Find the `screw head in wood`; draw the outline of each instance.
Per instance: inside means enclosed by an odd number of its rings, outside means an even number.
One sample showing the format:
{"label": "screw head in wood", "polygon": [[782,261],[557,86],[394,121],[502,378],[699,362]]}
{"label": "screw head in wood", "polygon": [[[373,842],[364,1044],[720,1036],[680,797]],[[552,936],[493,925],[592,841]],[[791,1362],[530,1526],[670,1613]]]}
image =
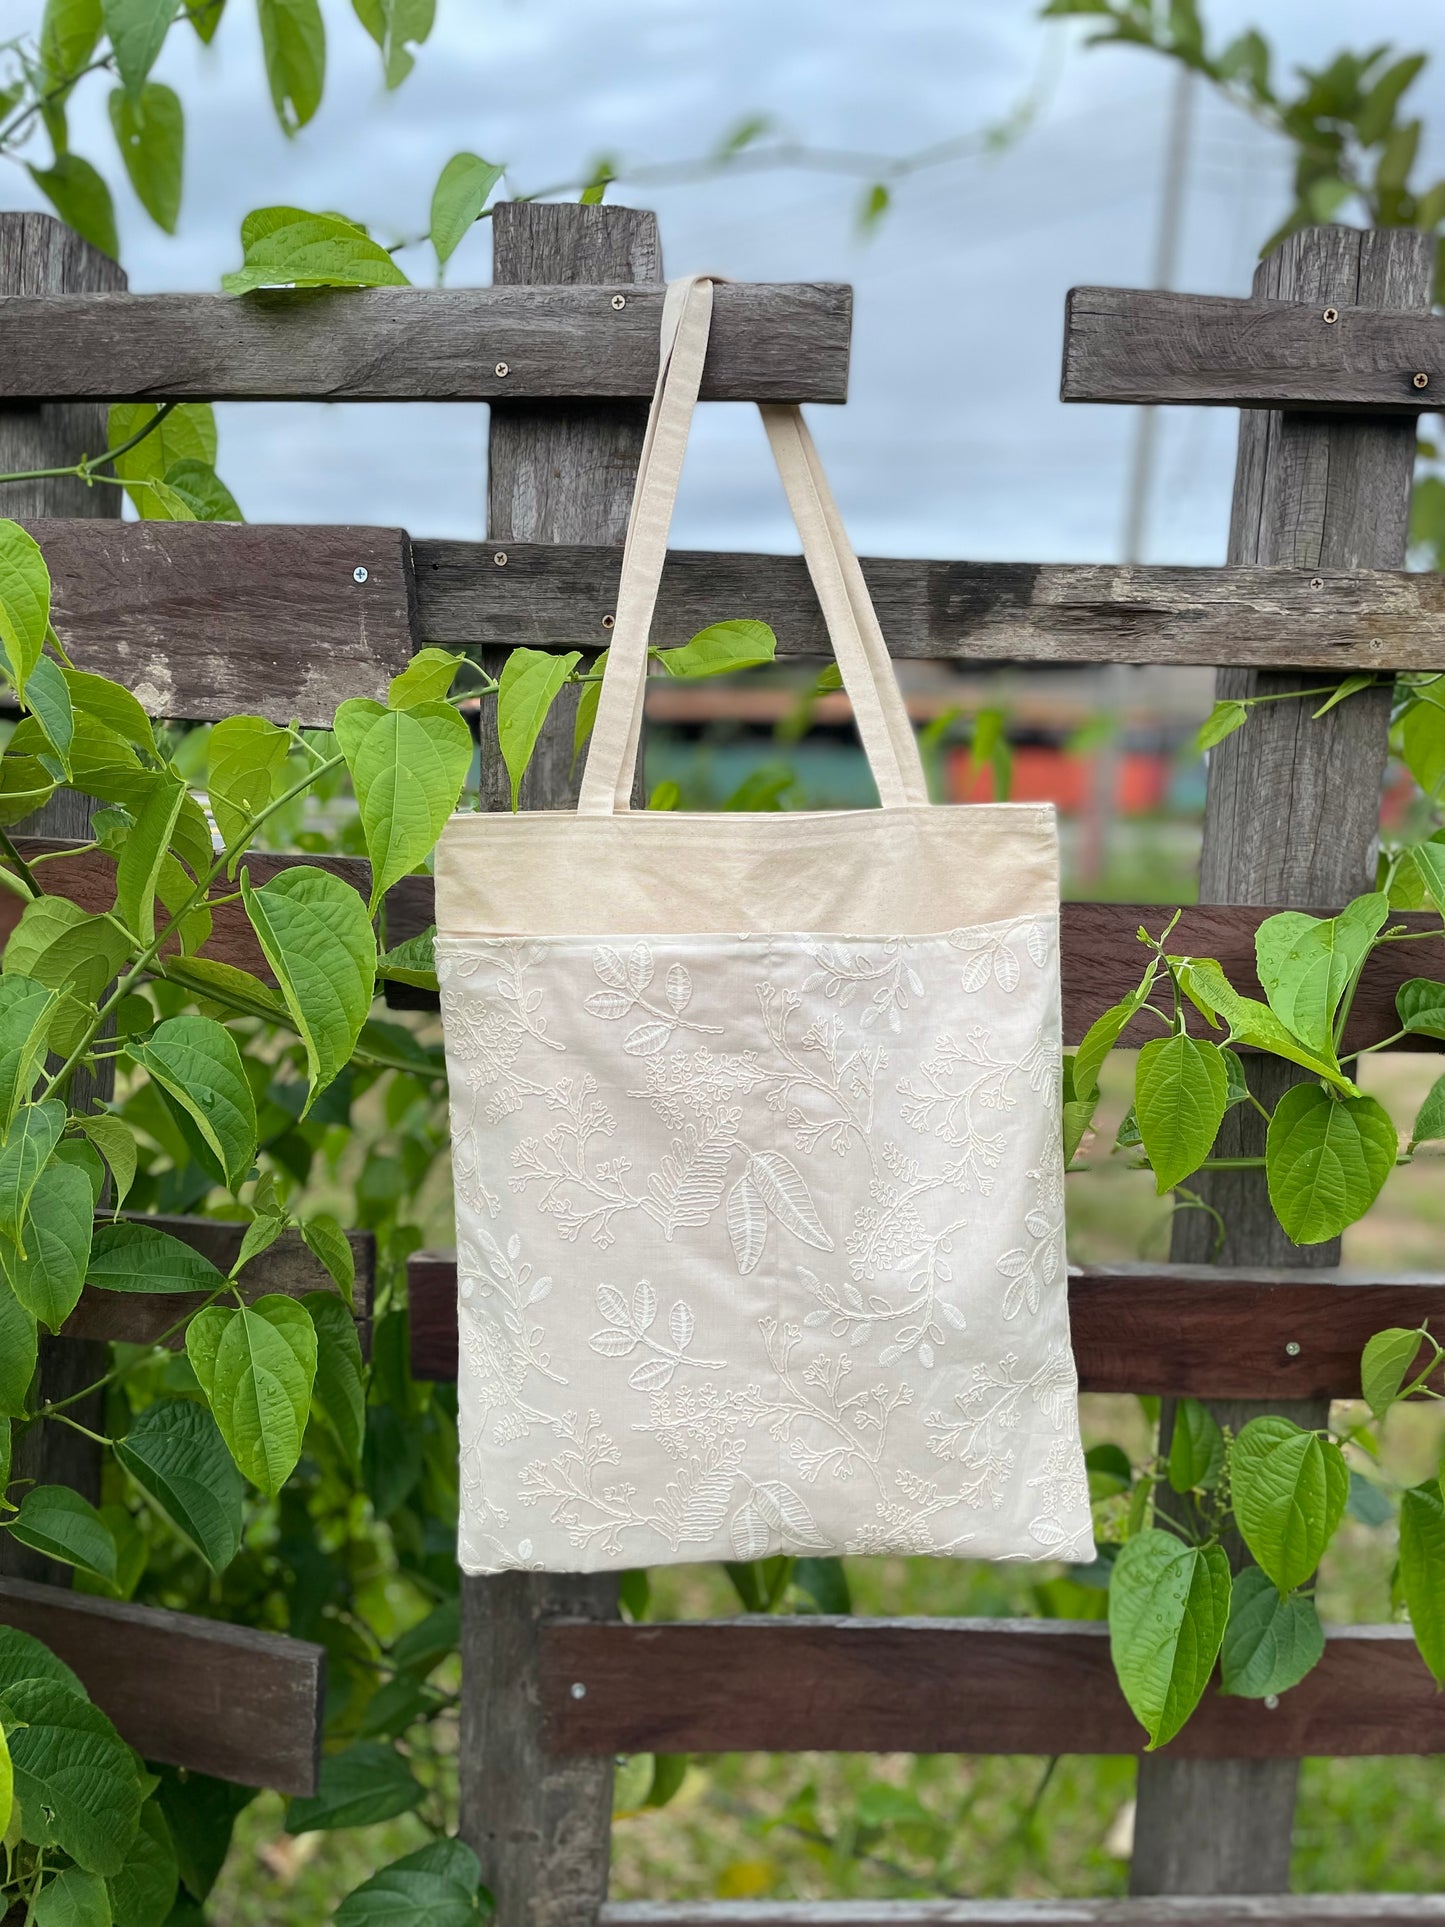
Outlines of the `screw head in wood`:
{"label": "screw head in wood", "polygon": [[626,307],[626,297],[621,294],[615,294],[611,300],[611,305],[614,310],[620,311]]}
{"label": "screw head in wood", "polygon": [[1323,588],[1324,585],[1323,578],[1317,576],[1311,579],[1310,585],[1311,589],[1317,591]]}
{"label": "screw head in wood", "polygon": [[507,552],[499,551],[494,554],[494,565],[500,568],[507,566],[508,560]]}
{"label": "screw head in wood", "polygon": [[585,1684],[579,1681],[571,1683],[570,1690],[570,1696],[575,1700],[581,1700],[586,1697],[587,1689]]}
{"label": "screw head in wood", "polygon": [[1429,377],[1427,373],[1423,372],[1417,372],[1413,377],[1413,386],[1418,390],[1422,390],[1428,387],[1429,383]]}
{"label": "screw head in wood", "polygon": [[498,378],[505,378],[509,372],[509,367],[507,363],[503,361],[499,361],[495,366],[495,373]]}
{"label": "screw head in wood", "polygon": [[1300,1355],[1301,1349],[1301,1344],[1297,1341],[1288,1341],[1285,1346],[1285,1351],[1288,1356],[1293,1357]]}
{"label": "screw head in wood", "polygon": [[1322,318],[1326,325],[1333,325],[1338,321],[1339,317],[1338,309],[1332,306],[1324,308]]}
{"label": "screw head in wood", "polygon": [[1370,640],[1369,647],[1373,650],[1380,650],[1383,646],[1381,639],[1375,638]]}
{"label": "screw head in wood", "polygon": [[366,567],[359,565],[353,569],[353,580],[358,584],[364,584],[368,579],[369,572]]}
{"label": "screw head in wood", "polygon": [[1266,1709],[1272,1711],[1277,1710],[1280,1703],[1278,1694],[1269,1694],[1264,1697],[1263,1704]]}
{"label": "screw head in wood", "polygon": [[615,615],[611,614],[607,614],[601,619],[603,628],[611,630],[615,625]]}

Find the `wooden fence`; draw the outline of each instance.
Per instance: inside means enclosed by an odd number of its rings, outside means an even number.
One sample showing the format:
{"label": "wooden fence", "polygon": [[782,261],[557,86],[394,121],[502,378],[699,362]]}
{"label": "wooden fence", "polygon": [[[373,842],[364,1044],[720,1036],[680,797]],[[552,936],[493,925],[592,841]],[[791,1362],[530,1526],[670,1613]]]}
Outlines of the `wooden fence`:
{"label": "wooden fence", "polygon": [[[79,664],[125,681],[155,713],[201,721],[240,708],[325,725],[341,696],[374,694],[423,641],[466,647],[488,661],[508,646],[604,646],[652,367],[662,270],[653,216],[618,208],[504,205],[496,211],[494,288],[218,298],[126,296],[112,267],[41,216],[0,220],[0,467],[55,465],[104,443],[90,398],[488,398],[491,409],[486,543],[422,542],[397,531],[82,521],[104,503],[64,482],[1,505],[29,520],[56,574],[57,622]],[[1104,1927],[1445,1919],[1445,1899],[1287,1896],[1291,1819],[1300,1756],[1445,1752],[1445,1711],[1403,1627],[1353,1627],[1332,1633],[1322,1667],[1274,1707],[1211,1695],[1176,1742],[1141,1761],[1132,1899],[1120,1902],[606,1904],[613,1755],[624,1750],[863,1748],[995,1752],[1138,1752],[1142,1737],[1116,1689],[1101,1628],[1057,1622],[781,1619],[633,1626],[618,1621],[614,1577],[515,1574],[463,1582],[462,1831],[479,1852],[506,1927],[849,1927],[1089,1922]],[[1278,694],[1332,671],[1445,669],[1445,581],[1403,572],[1417,412],[1445,403],[1445,325],[1429,313],[1433,244],[1422,234],[1321,229],[1289,237],[1262,266],[1248,302],[1081,289],[1068,304],[1065,400],[1214,403],[1244,409],[1228,568],[1160,569],[885,561],[864,563],[896,655],[981,661],[1215,663],[1222,695]],[[1069,1277],[1083,1385],[1164,1395],[1204,1397],[1233,1424],[1264,1408],[1319,1422],[1330,1397],[1358,1394],[1358,1350],[1375,1328],[1445,1316],[1445,1277],[1383,1279],[1342,1274],[1335,1246],[1295,1252],[1276,1229],[1256,1174],[1222,1173],[1208,1186],[1231,1228],[1218,1266],[1185,1213],[1167,1266],[1082,1267]],[[1252,931],[1278,908],[1330,910],[1369,886],[1389,709],[1385,684],[1310,722],[1307,704],[1270,703],[1211,757],[1200,909],[1187,913],[1177,940],[1253,987]],[[0,1581],[0,1620],[41,1623],[121,1725],[153,1757],[305,1791],[314,1772],[321,1671],[317,1648],[39,1589],[27,1578]],[[703,393],[719,399],[842,400],[846,389],[849,292],[843,288],[724,287]],[[784,651],[818,652],[821,622],[801,565],[789,558],[678,553],[668,563],[654,640],[679,643],[710,619],[754,613],[774,624]],[[1138,979],[1137,905],[1067,905],[1063,924],[1066,1042]],[[444,1253],[411,1263],[414,1368],[436,1378],[456,1371],[455,1268]],[[81,1383],[71,1359],[97,1340],[152,1331],[143,1299],[126,1301],[134,1332],[87,1298],[42,1363],[53,1384]],[[522,789],[524,807],[564,807],[574,796],[571,713],[560,702]],[[191,1684],[232,1664],[267,1682],[267,1716],[224,1694],[196,1719]],[[430,883],[413,877],[387,900],[392,941],[430,922]],[[1363,1032],[1392,1012],[1392,964],[1378,962],[1354,1006]],[[32,829],[48,848],[84,837],[84,807],[61,807]],[[248,929],[219,915],[216,953],[261,968]],[[50,869],[84,903],[106,880],[84,855]],[[1252,1111],[1240,1106],[1225,1123],[1230,1155],[1257,1151]],[[1416,948],[1408,972],[1445,976],[1445,943]],[[1292,1073],[1259,1059],[1250,1075],[1267,1102]],[[296,1277],[304,1255],[277,1248],[266,1288]],[[483,802],[507,804],[496,758],[483,766]],[[163,1632],[168,1686],[150,1670]],[[365,889],[364,864],[332,864]],[[59,1468],[69,1439],[39,1446]]]}

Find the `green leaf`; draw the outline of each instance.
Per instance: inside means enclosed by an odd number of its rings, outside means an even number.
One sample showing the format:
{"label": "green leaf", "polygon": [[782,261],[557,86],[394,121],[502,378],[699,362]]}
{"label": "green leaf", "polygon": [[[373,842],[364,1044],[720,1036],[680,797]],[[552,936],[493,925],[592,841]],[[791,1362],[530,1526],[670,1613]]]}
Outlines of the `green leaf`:
{"label": "green leaf", "polygon": [[1180,984],[1185,993],[1211,1021],[1222,1020],[1228,1028],[1231,1041],[1268,1051],[1308,1070],[1349,1095],[1358,1095],[1357,1087],[1343,1074],[1333,1056],[1324,1058],[1303,1045],[1266,1004],[1240,995],[1229,983],[1216,959],[1187,959],[1177,965]]}
{"label": "green leaf", "polygon": [[40,54],[49,81],[60,82],[76,77],[90,60],[102,28],[101,0],[47,0],[40,31]]}
{"label": "green leaf", "polygon": [[[256,1797],[255,1791],[191,1771],[184,1772],[158,1765],[156,1803],[168,1825],[186,1892],[199,1903],[209,1895],[225,1861],[237,1815]],[[194,1915],[167,1921],[167,1927],[204,1927],[198,1905]]]}
{"label": "green leaf", "polygon": [[1230,699],[1216,702],[1196,738],[1196,750],[1202,754],[1214,747],[1245,724],[1249,713],[1245,704]]}
{"label": "green leaf", "polygon": [[70,1120],[97,1149],[109,1167],[113,1183],[112,1210],[118,1213],[134,1181],[137,1167],[137,1150],[135,1137],[129,1126],[119,1117],[109,1113],[73,1114]]}
{"label": "green leaf", "polygon": [[0,976],[0,1134],[7,1132],[19,1105],[31,1097],[43,1063],[49,1022],[57,1001],[56,992],[16,972]]}
{"label": "green leaf", "polygon": [[710,625],[680,647],[655,652],[657,659],[671,677],[697,679],[772,663],[776,655],[776,636],[767,624],[751,620],[733,620]]}
{"label": "green leaf", "polygon": [[1412,1131],[1409,1148],[1412,1152],[1419,1143],[1445,1139],[1445,1075],[1441,1075],[1432,1086],[1418,1112]]}
{"label": "green leaf", "polygon": [[[0,1723],[0,1839],[10,1832],[13,1810],[13,1770],[9,1749],[6,1741],[2,1723]],[[8,1425],[5,1432],[8,1439]]]}
{"label": "green leaf", "polygon": [[[334,718],[335,737],[346,759],[357,796],[372,869],[371,909],[374,913],[388,887],[426,861],[456,805],[474,755],[471,732],[464,718],[445,702],[431,702],[393,711],[367,699],[351,699],[340,704]],[[506,690],[506,668],[500,681]]]}
{"label": "green leaf", "polygon": [[511,780],[511,804],[514,811],[518,808],[520,785],[551,706],[581,657],[579,651],[561,655],[518,647],[510,652],[500,674],[497,702],[497,725],[500,748]]}
{"label": "green leaf", "polygon": [[365,287],[410,285],[389,254],[355,224],[336,214],[311,214],[293,207],[277,206],[254,210],[242,223],[243,266],[222,276],[223,289],[236,295],[271,287]]}
{"label": "green leaf", "polygon": [[110,40],[122,82],[131,94],[138,96],[159,54],[176,13],[178,0],[101,0],[101,10],[105,30]]}
{"label": "green leaf", "polygon": [[298,1461],[318,1361],[316,1332],[306,1308],[294,1300],[275,1293],[232,1311],[213,1306],[195,1315],[186,1332],[187,1351],[225,1441],[242,1473],[263,1492],[274,1497]]}
{"label": "green leaf", "polygon": [[1148,1734],[1148,1751],[1164,1743],[1180,1730],[1201,1698],[1222,1644],[1229,1607],[1230,1576],[1227,1558],[1219,1545],[1203,1548],[1185,1545],[1168,1532],[1148,1527],[1127,1541],[1113,1565],[1109,1593],[1109,1628],[1114,1666],[1127,1701]]}
{"label": "green leaf", "polygon": [[241,878],[246,911],[306,1048],[311,1088],[303,1115],[349,1060],[375,993],[376,941],[365,905],[350,885],[324,871],[305,865],[289,868],[256,890],[244,871]]}
{"label": "green leaf", "polygon": [[594,667],[594,672],[586,677],[579,686],[578,701],[574,719],[573,750],[573,770],[594,728],[600,699],[602,678],[599,672],[605,668],[606,656],[605,651]]}
{"label": "green leaf", "polygon": [[460,152],[452,157],[443,168],[433,192],[430,214],[430,237],[437,255],[439,268],[443,268],[457,247],[478,218],[504,171],[503,167],[488,163],[472,153]]}
{"label": "green leaf", "polygon": [[41,657],[50,619],[51,587],[49,572],[37,542],[14,521],[0,520],[0,639],[4,652],[3,667],[15,685],[17,696],[23,700],[27,679]]}
{"label": "green leaf", "polygon": [[106,1882],[99,1874],[88,1872],[77,1866],[70,1866],[58,1872],[36,1896],[31,1914],[35,1927],[112,1927],[113,1917]]}
{"label": "green leaf", "polygon": [[108,98],[111,124],[131,185],[145,210],[164,232],[174,234],[180,210],[184,145],[184,115],[180,99],[169,86],[148,82],[137,95],[125,88],[115,89]]}
{"label": "green leaf", "polygon": [[437,1840],[379,1870],[340,1902],[335,1915],[335,1927],[469,1927],[480,1918],[479,1898],[480,1868],[475,1855],[460,1840]]}
{"label": "green leaf", "polygon": [[390,1656],[394,1667],[400,1672],[410,1673],[424,1679],[443,1660],[458,1650],[460,1639],[459,1603],[455,1598],[445,1601],[397,1639]]}
{"label": "green leaf", "polygon": [[409,75],[415,63],[409,44],[424,42],[431,32],[435,16],[435,0],[352,0],[354,12],[382,51],[385,84],[389,90],[397,87]]}
{"label": "green leaf", "polygon": [[[191,403],[175,407],[135,447],[115,459],[114,470],[142,519],[172,519],[150,485],[163,482],[173,468],[192,461],[211,468],[217,453],[217,437],[213,410],[209,404]],[[142,748],[152,747],[152,733],[141,706],[124,690],[100,677],[90,677],[89,683],[102,685],[96,696],[95,712],[99,720]],[[108,430],[109,445],[117,447],[141,432],[158,415],[157,403],[114,403],[109,411]]]}
{"label": "green leaf", "polygon": [[125,925],[148,947],[155,939],[155,898],[162,868],[187,789],[182,779],[166,776],[156,784],[120,854],[116,872],[117,909]]}
{"label": "green leaf", "polygon": [[1402,1498],[1400,1521],[1400,1576],[1401,1586],[1419,1650],[1438,1686],[1445,1683],[1445,1509],[1438,1484],[1428,1484],[1409,1489]]}
{"label": "green leaf", "polygon": [[1291,1241],[1298,1245],[1323,1243],[1359,1219],[1370,1207],[1393,1168],[1398,1150],[1397,1131],[1386,1110],[1370,1097],[1334,1098],[1317,1084],[1307,1083],[1288,1089],[1277,1105],[1266,1135],[1266,1175],[1271,1205]]}
{"label": "green leaf", "polygon": [[1229,1617],[1221,1653],[1222,1690],[1227,1694],[1258,1699],[1283,1693],[1298,1683],[1324,1655],[1324,1633],[1312,1598],[1296,1594],[1284,1599],[1259,1566],[1249,1566],[1234,1577]]}
{"label": "green leaf", "polygon": [[1437,911],[1445,916],[1445,844],[1432,839],[1412,847],[1410,852],[1425,890]]}
{"label": "green leaf", "polygon": [[[210,465],[196,460],[182,460],[171,465],[163,479],[166,490],[184,506],[191,519],[202,522],[240,523],[245,519],[234,497]],[[174,515],[171,519],[185,519]]]}
{"label": "green leaf", "polygon": [[1076,1098],[1082,1102],[1097,1093],[1099,1071],[1104,1061],[1129,1022],[1148,999],[1158,967],[1157,958],[1150,961],[1140,985],[1132,992],[1109,1009],[1089,1027],[1074,1057],[1073,1082]]}
{"label": "green leaf", "polygon": [[17,1300],[52,1332],[58,1331],[81,1297],[90,1251],[94,1218],[95,1196],[87,1173],[75,1163],[63,1162],[58,1156],[42,1170],[33,1191],[23,1226],[23,1253],[0,1244],[0,1263]]}
{"label": "green leaf", "polygon": [[466,657],[449,650],[428,647],[415,655],[401,672],[390,680],[387,707],[397,710],[417,708],[445,699]]}
{"label": "green leaf", "polygon": [[116,1458],[165,1520],[218,1574],[228,1566],[239,1548],[242,1528],[243,1484],[212,1415],[193,1401],[168,1399],[148,1405],[114,1449]]}
{"label": "green leaf", "polygon": [[300,1228],[305,1245],[325,1268],[336,1284],[346,1307],[350,1310],[354,1302],[355,1262],[351,1244],[339,1222],[329,1214],[318,1213],[301,1223]]}
{"label": "green leaf", "polygon": [[187,17],[203,44],[210,44],[220,23],[226,0],[190,0]]}
{"label": "green leaf", "polygon": [[1397,992],[1396,1003],[1402,1027],[1406,1032],[1445,1039],[1445,984],[1419,977],[1407,980]]}
{"label": "green leaf", "polygon": [[127,1852],[125,1863],[117,1874],[108,1877],[106,1883],[115,1927],[157,1927],[170,1920],[178,1885],[177,1854],[165,1816],[157,1802],[147,1801],[141,1810],[139,1828]]}
{"label": "green leaf", "polygon": [[256,1156],[257,1124],[254,1100],[238,1047],[231,1033],[213,1019],[194,1014],[165,1019],[144,1043],[131,1044],[132,1055],[193,1122],[206,1150],[211,1154],[210,1174],[235,1192],[246,1179]]}
{"label": "green leaf", "polygon": [[1135,1111],[1142,1142],[1154,1172],[1157,1193],[1161,1196],[1194,1172],[1210,1153],[1228,1102],[1228,1076],[1223,1054],[1217,1045],[1180,1034],[1147,1042],[1139,1052],[1136,1073]]}
{"label": "green leaf", "polygon": [[1091,1125],[1100,1095],[1096,1082],[1092,1091],[1084,1097],[1077,1096],[1076,1055],[1069,1052],[1063,1060],[1062,1138],[1065,1163],[1070,1164]]}
{"label": "green leaf", "polygon": [[55,1560],[81,1568],[105,1579],[113,1579],[116,1569],[115,1541],[96,1509],[77,1492],[61,1485],[39,1485],[29,1488],[9,1529],[18,1542]]}
{"label": "green leaf", "polygon": [[169,1234],[141,1221],[127,1220],[96,1226],[86,1281],[99,1288],[123,1292],[210,1293],[218,1290],[226,1283],[222,1274],[204,1255]]}
{"label": "green leaf", "polygon": [[[88,916],[78,906],[63,898],[44,896],[27,903],[4,951],[4,973],[22,975],[51,989],[72,992],[82,1003],[93,1007],[112,978],[131,955],[131,946],[117,923],[105,916]],[[52,1046],[61,1048],[53,1014],[50,1039]]]}
{"label": "green leaf", "polygon": [[58,1847],[87,1871],[109,1876],[120,1872],[139,1823],[143,1787],[132,1754],[103,1713],[58,1679],[29,1676],[4,1685],[4,1696],[12,1724],[7,1724],[17,1799],[24,1815],[26,1836],[37,1845]]}
{"label": "green leaf", "polygon": [[33,1192],[60,1139],[67,1118],[64,1105],[54,1099],[21,1106],[0,1148],[0,1231],[24,1253],[22,1230]]}
{"label": "green leaf", "polygon": [[167,956],[160,964],[165,978],[188,989],[196,999],[231,1013],[253,1015],[271,1022],[289,1025],[289,1013],[277,995],[250,972],[208,957]]}
{"label": "green leaf", "polygon": [[289,1801],[285,1819],[286,1832],[293,1834],[353,1826],[373,1825],[413,1809],[423,1799],[423,1790],[401,1755],[389,1746],[365,1742],[322,1760],[318,1793]]}
{"label": "green leaf", "polygon": [[119,247],[112,198],[107,184],[90,162],[75,154],[66,151],[47,170],[28,164],[26,170],[63,221],[85,240],[113,260],[118,259]]}
{"label": "green leaf", "polygon": [[1421,1329],[1390,1328],[1374,1334],[1364,1348],[1361,1363],[1361,1383],[1362,1393],[1376,1421],[1383,1422],[1408,1378],[1426,1340]]}
{"label": "green leaf", "polygon": [[67,765],[74,732],[74,715],[63,671],[53,658],[43,655],[32,666],[26,687],[26,702],[45,733],[61,762]]}
{"label": "green leaf", "polygon": [[[74,708],[116,736],[152,754],[156,751],[153,728],[142,706],[128,690],[97,674],[66,668],[62,672]],[[177,417],[194,415],[195,409],[178,407],[152,436],[116,463],[117,474],[130,471],[154,441],[180,431],[175,428]],[[129,432],[124,424],[129,416],[140,416],[133,426],[138,427],[156,411],[151,405],[116,404],[111,407],[109,432],[113,443]],[[143,498],[136,501],[137,510],[144,516]]]}
{"label": "green leaf", "polygon": [[1282,1417],[1270,1415],[1250,1420],[1233,1440],[1229,1455],[1231,1494],[1237,1525],[1252,1555],[1282,1594],[1290,1593],[1313,1574],[1343,1512],[1349,1486],[1348,1469],[1338,1446]]}
{"label": "green leaf", "polygon": [[1312,713],[1312,720],[1317,720],[1334,708],[1354,695],[1374,685],[1376,680],[1371,672],[1361,672],[1346,677]]}
{"label": "green leaf", "polygon": [[289,731],[258,717],[240,716],[225,719],[213,726],[206,743],[208,799],[219,830],[227,850],[242,848],[252,820],[284,791],[286,767],[291,747]]}
{"label": "green leaf", "polygon": [[435,925],[384,952],[378,962],[378,976],[384,980],[403,983],[436,991],[437,983],[434,947]]}
{"label": "green leaf", "polygon": [[276,118],[288,137],[311,120],[320,103],[324,84],[326,52],[325,28],[318,0],[258,0],[265,65]]}
{"label": "green leaf", "polygon": [[348,1464],[359,1470],[365,1426],[364,1369],[354,1318],[346,1303],[330,1292],[308,1293],[302,1302],[311,1316],[317,1335],[317,1363],[312,1404],[336,1439]]}
{"label": "green leaf", "polygon": [[1181,1494],[1196,1490],[1208,1490],[1217,1485],[1225,1460],[1224,1438],[1220,1428],[1205,1406],[1192,1398],[1183,1398],[1176,1405],[1168,1462],[1168,1479],[1173,1490]]}
{"label": "green leaf", "polygon": [[38,1336],[35,1317],[21,1305],[4,1276],[0,1272],[0,1418],[22,1417],[26,1410],[27,1393],[34,1373],[38,1352]]}
{"label": "green leaf", "polygon": [[1434,700],[1417,700],[1407,709],[1400,726],[1401,754],[1412,776],[1427,795],[1434,795],[1445,782],[1445,710]]}
{"label": "green leaf", "polygon": [[1256,933],[1257,972],[1269,1003],[1281,1022],[1311,1050],[1332,1062],[1334,1054],[1333,1022],[1342,998],[1355,979],[1388,915],[1388,897],[1380,892],[1357,898],[1337,918],[1315,919],[1298,912],[1283,912],[1262,921]]}

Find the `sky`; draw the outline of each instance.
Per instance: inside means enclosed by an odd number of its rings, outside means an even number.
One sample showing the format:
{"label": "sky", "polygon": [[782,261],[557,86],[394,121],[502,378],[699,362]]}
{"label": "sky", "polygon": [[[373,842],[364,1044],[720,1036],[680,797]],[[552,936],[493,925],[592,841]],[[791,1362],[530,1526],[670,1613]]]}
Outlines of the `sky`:
{"label": "sky", "polygon": [[[249,208],[277,202],[347,211],[387,242],[424,232],[432,185],[446,159],[462,148],[506,164],[516,192],[587,175],[600,153],[654,165],[697,157],[754,113],[806,143],[898,155],[994,124],[1036,95],[1034,120],[1005,150],[915,175],[870,237],[858,233],[859,183],[816,172],[738,173],[703,183],[613,189],[612,198],[658,209],[668,272],[713,269],[744,279],[851,281],[857,290],[850,402],[812,411],[814,429],[860,553],[979,559],[1112,561],[1120,557],[1133,410],[1058,403],[1064,294],[1073,284],[1150,284],[1173,69],[1137,49],[1082,50],[1073,27],[1042,27],[1029,0],[492,0],[438,0],[438,23],[406,84],[386,95],[376,51],[343,0],[323,0],[329,47],[326,99],[313,122],[288,142],[272,118],[250,0],[231,0],[211,49],[173,32],[156,73],[180,90],[189,114],[186,193],[177,236],[162,236],[118,182],[122,255],[134,289],[208,290],[239,260],[238,224]],[[478,405],[226,405],[218,465],[250,520],[400,524],[416,535],[483,537],[485,409]],[[1197,96],[1176,284],[1199,293],[1246,293],[1258,247],[1286,207],[1287,156],[1271,136],[1224,102]],[[794,546],[754,410],[722,404],[701,411],[674,532],[680,546],[781,550]],[[1237,418],[1225,410],[1166,410],[1144,552],[1150,562],[1222,562]],[[1388,38],[1409,51],[1438,42],[1438,0],[1204,0],[1215,35],[1262,20],[1285,63]],[[74,102],[72,143],[119,179],[100,76]],[[452,259],[450,286],[487,280],[490,231],[482,224]],[[1445,60],[1416,86],[1428,127],[1445,131]],[[40,0],[5,0],[11,32],[39,20]],[[8,206],[44,205],[19,169],[7,181]],[[398,257],[416,281],[434,278],[430,251],[417,246]]]}

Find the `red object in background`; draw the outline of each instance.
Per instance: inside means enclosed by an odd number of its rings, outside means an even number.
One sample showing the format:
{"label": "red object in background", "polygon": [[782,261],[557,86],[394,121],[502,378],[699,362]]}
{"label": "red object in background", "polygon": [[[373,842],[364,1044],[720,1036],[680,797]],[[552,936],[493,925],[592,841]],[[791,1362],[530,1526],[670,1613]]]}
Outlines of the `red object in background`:
{"label": "red object in background", "polygon": [[[1021,745],[1012,749],[1013,777],[1009,801],[1054,803],[1063,815],[1077,815],[1089,806],[1094,778],[1094,759],[1046,745]],[[1125,752],[1119,757],[1115,806],[1123,814],[1147,813],[1162,808],[1168,797],[1171,769],[1169,757],[1144,751]],[[950,754],[947,767],[949,800],[961,802],[989,801],[993,796],[993,776],[988,764],[975,770],[970,749],[960,748]]]}

